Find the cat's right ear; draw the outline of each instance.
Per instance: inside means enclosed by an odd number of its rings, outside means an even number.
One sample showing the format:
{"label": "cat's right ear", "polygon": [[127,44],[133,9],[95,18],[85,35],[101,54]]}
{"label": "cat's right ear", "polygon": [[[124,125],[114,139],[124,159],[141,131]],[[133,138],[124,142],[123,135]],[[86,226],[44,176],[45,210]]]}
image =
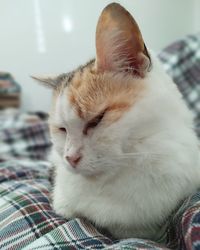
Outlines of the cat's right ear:
{"label": "cat's right ear", "polygon": [[151,70],[151,59],[142,37],[139,27],[134,19],[127,10],[120,5],[116,3],[112,3],[107,6],[102,12],[99,19],[97,26],[96,33],[96,61],[95,66],[97,71],[102,72],[106,71],[125,72],[141,78],[145,77],[146,73]]}
{"label": "cat's right ear", "polygon": [[31,76],[31,78],[37,81],[41,84],[49,88],[54,89],[56,88],[57,82],[57,77],[53,77],[47,76],[48,77],[35,76]]}

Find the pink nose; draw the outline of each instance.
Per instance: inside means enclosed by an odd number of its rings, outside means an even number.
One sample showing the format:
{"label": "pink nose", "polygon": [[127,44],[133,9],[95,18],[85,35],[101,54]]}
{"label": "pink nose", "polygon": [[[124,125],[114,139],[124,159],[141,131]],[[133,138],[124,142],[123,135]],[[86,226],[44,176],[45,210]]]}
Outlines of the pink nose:
{"label": "pink nose", "polygon": [[76,168],[77,165],[80,161],[82,157],[82,154],[81,153],[77,153],[71,156],[66,156],[66,159],[70,164],[73,168]]}

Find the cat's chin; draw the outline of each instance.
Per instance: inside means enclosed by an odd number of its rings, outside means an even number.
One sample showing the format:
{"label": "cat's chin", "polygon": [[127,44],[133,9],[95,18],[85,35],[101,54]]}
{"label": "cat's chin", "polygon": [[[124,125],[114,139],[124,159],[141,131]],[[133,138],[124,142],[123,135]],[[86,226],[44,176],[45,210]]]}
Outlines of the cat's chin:
{"label": "cat's chin", "polygon": [[92,169],[92,170],[81,167],[74,168],[70,167],[67,166],[67,171],[68,171],[76,175],[81,175],[87,178],[97,178],[105,174],[103,171],[97,170]]}

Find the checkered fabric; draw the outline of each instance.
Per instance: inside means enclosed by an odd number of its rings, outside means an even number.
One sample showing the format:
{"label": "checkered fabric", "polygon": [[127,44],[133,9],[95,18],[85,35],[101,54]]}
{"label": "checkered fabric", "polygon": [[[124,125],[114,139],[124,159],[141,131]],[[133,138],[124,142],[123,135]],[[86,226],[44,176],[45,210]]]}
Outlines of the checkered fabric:
{"label": "checkered fabric", "polygon": [[173,79],[177,85],[185,100],[189,108],[193,111],[195,120],[195,127],[198,137],[200,137],[200,33],[194,35],[190,35],[181,40],[177,41],[166,48],[159,54],[159,57],[164,66],[165,69]]}
{"label": "checkered fabric", "polygon": [[[13,250],[24,249],[29,250],[40,249],[44,250],[57,249],[70,249],[74,250],[85,249],[125,249],[142,250],[149,249],[156,250],[175,249],[184,250],[189,249],[196,250],[200,250],[200,192],[188,197],[171,216],[163,227],[164,231],[163,237],[159,241],[165,241],[165,248],[162,244],[140,239],[114,240],[104,233],[99,231],[88,221],[82,218],[78,218],[68,221],[55,213],[52,209],[50,199],[52,186],[50,181],[52,168],[49,163],[45,160],[51,144],[49,137],[47,122],[32,116],[16,112],[10,113],[0,113],[0,157],[1,161],[0,166],[0,249],[5,250]],[[199,76],[197,70],[199,66],[199,52],[195,52],[199,47],[200,42],[199,35],[196,36],[190,36],[170,46],[161,53],[160,57],[166,70],[171,74],[177,84],[189,106],[193,110],[196,115],[196,121],[198,121],[198,98],[194,99],[195,91],[199,96],[198,85]]]}
{"label": "checkered fabric", "polygon": [[16,110],[10,110],[6,111],[1,111],[0,114],[0,160],[14,158],[44,159],[46,159],[47,154],[51,144],[49,137],[48,126],[46,121],[40,119],[37,115],[21,114]]}

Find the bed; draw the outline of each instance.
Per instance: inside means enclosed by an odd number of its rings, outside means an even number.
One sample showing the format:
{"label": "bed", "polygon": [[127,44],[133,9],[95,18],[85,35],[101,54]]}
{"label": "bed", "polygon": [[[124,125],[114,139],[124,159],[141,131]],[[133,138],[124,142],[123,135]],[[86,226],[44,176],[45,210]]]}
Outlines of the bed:
{"label": "bed", "polygon": [[[133,249],[139,250],[146,249],[162,250],[167,249],[200,249],[200,191],[188,197],[163,225],[163,234],[159,242],[155,243],[147,240],[133,238],[124,240],[114,240],[105,233],[99,231],[88,221],[82,218],[76,218],[68,221],[54,212],[51,205],[52,179],[52,167],[46,158],[51,147],[47,121],[47,115],[43,113],[21,113],[16,110],[0,111],[0,249],[43,249],[47,250],[54,249]],[[166,70],[173,78],[181,92],[189,107],[193,111],[195,118],[195,131],[200,138],[200,34],[187,36],[187,37],[174,43],[162,51],[159,56]],[[165,246],[160,242],[165,242]]]}

